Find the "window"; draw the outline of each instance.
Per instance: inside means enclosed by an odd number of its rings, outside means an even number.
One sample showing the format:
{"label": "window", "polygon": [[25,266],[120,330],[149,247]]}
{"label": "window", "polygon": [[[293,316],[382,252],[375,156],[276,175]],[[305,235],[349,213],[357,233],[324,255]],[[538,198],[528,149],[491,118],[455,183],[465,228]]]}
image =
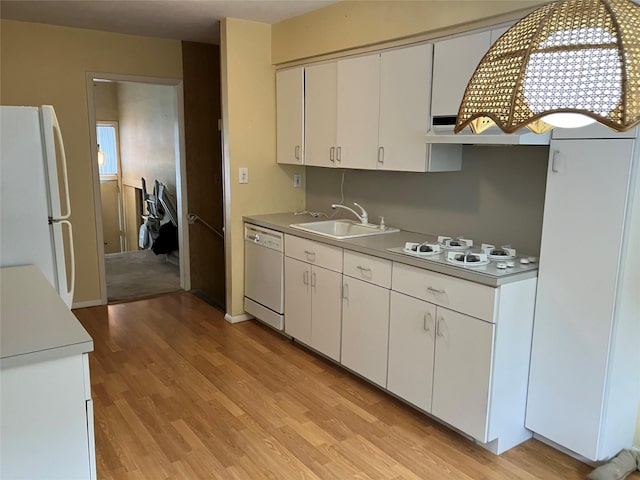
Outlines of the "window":
{"label": "window", "polygon": [[118,166],[117,155],[118,151],[117,144],[117,123],[97,123],[97,131],[98,149],[104,156],[104,162],[101,166],[99,158],[99,176],[114,176],[118,174]]}

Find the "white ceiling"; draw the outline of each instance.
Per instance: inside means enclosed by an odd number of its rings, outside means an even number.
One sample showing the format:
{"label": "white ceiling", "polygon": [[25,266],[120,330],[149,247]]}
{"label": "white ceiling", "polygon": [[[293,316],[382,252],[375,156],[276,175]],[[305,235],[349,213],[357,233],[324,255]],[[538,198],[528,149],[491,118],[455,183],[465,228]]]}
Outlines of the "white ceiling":
{"label": "white ceiling", "polygon": [[215,44],[219,44],[219,22],[221,18],[232,17],[272,24],[337,2],[334,0],[138,0],[0,0],[0,18],[74,27],[146,36],[167,38]]}

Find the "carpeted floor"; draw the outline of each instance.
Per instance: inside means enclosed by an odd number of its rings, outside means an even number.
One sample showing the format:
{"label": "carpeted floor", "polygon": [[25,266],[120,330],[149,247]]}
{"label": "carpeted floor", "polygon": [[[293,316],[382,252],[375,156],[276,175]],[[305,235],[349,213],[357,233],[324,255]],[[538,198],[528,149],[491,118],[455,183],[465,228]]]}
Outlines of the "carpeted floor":
{"label": "carpeted floor", "polygon": [[105,255],[105,263],[108,303],[114,303],[132,300],[180,290],[180,277],[179,266],[172,261],[168,260],[166,255],[162,254],[156,256],[150,249]]}

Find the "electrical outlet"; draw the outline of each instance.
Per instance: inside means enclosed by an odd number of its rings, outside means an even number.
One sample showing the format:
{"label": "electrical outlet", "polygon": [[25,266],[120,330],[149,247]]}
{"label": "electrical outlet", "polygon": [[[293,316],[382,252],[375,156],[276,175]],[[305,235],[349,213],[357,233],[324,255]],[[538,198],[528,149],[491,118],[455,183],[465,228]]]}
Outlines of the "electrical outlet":
{"label": "electrical outlet", "polygon": [[301,174],[294,174],[293,179],[293,185],[296,189],[297,188],[301,187]]}
{"label": "electrical outlet", "polygon": [[246,167],[240,167],[239,170],[239,183],[241,184],[245,184],[249,183],[249,175],[248,168]]}

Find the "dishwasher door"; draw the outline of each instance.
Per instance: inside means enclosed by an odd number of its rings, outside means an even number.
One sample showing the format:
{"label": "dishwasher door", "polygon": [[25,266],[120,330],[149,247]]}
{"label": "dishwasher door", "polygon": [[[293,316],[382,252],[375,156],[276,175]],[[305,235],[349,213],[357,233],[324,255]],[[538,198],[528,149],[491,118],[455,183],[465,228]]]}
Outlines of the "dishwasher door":
{"label": "dishwasher door", "polygon": [[283,251],[283,236],[281,232],[273,231],[251,225],[245,225],[245,298],[244,307],[246,311],[258,319],[279,330],[284,330],[284,317],[283,274],[284,270]]}

